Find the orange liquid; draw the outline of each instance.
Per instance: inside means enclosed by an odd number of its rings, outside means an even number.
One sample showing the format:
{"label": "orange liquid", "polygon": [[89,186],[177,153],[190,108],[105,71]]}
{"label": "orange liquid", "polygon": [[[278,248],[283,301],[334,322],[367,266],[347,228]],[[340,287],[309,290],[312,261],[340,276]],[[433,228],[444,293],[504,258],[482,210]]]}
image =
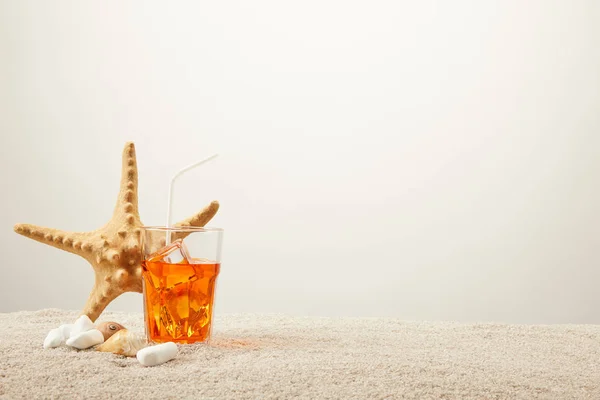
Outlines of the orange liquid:
{"label": "orange liquid", "polygon": [[197,263],[189,264],[184,262],[172,264],[161,261],[144,261],[143,266],[146,333],[149,339],[154,342],[164,342],[189,343],[206,341],[210,335],[212,315],[214,304],[215,283],[220,270],[220,263],[203,263],[196,259]]}

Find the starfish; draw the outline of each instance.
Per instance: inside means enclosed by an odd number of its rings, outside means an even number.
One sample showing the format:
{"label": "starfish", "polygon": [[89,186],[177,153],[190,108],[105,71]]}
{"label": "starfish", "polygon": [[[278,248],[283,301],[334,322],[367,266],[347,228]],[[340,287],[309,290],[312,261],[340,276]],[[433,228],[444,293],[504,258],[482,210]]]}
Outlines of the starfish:
{"label": "starfish", "polygon": [[[134,143],[127,142],[123,151],[120,189],[112,218],[107,224],[97,230],[86,232],[72,232],[26,224],[18,224],[14,226],[15,232],[37,241],[80,256],[89,262],[95,271],[95,283],[82,312],[94,322],[110,302],[125,292],[142,292],[142,257],[140,244],[142,223],[138,212],[138,179],[137,164]],[[174,225],[177,226],[191,226],[202,227],[215,215],[219,207],[218,202],[213,201],[200,212]],[[172,240],[183,238],[186,234],[174,234]]]}

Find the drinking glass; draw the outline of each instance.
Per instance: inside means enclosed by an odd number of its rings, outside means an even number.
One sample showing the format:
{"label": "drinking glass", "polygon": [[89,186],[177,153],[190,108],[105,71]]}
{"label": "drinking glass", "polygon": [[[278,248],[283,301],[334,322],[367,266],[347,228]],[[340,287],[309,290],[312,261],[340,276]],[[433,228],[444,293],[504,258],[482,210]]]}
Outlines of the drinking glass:
{"label": "drinking glass", "polygon": [[144,313],[146,334],[149,341],[156,343],[168,342],[185,343],[204,342],[210,338],[214,305],[216,281],[220,271],[222,238],[223,230],[218,228],[180,227],[149,227],[142,227],[143,281]]}

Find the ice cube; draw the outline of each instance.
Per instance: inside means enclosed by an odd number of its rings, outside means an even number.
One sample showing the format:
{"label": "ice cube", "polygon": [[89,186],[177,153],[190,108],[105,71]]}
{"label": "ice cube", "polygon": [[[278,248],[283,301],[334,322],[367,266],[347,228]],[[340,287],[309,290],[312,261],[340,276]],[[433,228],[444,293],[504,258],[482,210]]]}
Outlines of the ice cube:
{"label": "ice cube", "polygon": [[147,262],[162,262],[171,264],[182,263],[189,263],[192,258],[189,253],[182,239],[177,239],[170,244],[162,248],[148,257]]}
{"label": "ice cube", "polygon": [[178,326],[175,321],[174,317],[170,313],[166,305],[162,305],[160,309],[160,322],[162,326],[167,332],[171,336],[175,338],[177,335]]}
{"label": "ice cube", "polygon": [[192,266],[188,264],[170,264],[165,267],[164,275],[165,279],[163,288],[167,290],[175,289],[177,286],[191,282],[195,282],[198,278],[196,272]]}
{"label": "ice cube", "polygon": [[168,290],[172,289],[178,285],[194,281],[199,279],[194,268],[191,266],[192,260],[186,247],[182,240],[178,239],[169,245],[152,254],[144,263],[145,268],[154,286],[158,290]]}
{"label": "ice cube", "polygon": [[145,273],[144,275],[148,289],[150,288],[154,289],[153,292],[155,291],[157,292],[161,291],[164,284],[161,280],[162,272],[162,267],[159,265],[160,271],[157,271],[158,268],[150,269],[145,263],[143,266]]}
{"label": "ice cube", "polygon": [[165,292],[164,299],[164,305],[161,309],[161,320],[168,334],[175,339],[180,338],[186,330],[190,309],[189,308],[189,285],[179,285],[174,288]]}
{"label": "ice cube", "polygon": [[200,291],[197,291],[191,295],[189,305],[190,305],[187,335],[189,337],[196,334],[210,322],[210,298]]}

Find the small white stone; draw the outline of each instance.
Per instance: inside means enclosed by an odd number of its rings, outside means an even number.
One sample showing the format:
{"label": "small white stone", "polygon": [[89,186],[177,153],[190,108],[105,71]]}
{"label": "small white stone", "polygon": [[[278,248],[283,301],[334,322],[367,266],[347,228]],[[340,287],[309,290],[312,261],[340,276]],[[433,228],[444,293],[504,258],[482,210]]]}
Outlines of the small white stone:
{"label": "small white stone", "polygon": [[153,366],[161,364],[166,362],[176,357],[178,350],[177,345],[172,342],[168,342],[163,344],[147,347],[142,349],[138,351],[136,356],[138,360],[142,365],[147,366]]}
{"label": "small white stone", "polygon": [[64,338],[62,332],[60,328],[56,328],[51,330],[46,337],[44,341],[43,346],[45,349],[50,348],[54,348],[60,346],[63,342],[64,344]]}
{"label": "small white stone", "polygon": [[73,326],[70,332],[70,336],[72,337],[84,332],[94,329],[94,325],[87,315],[81,315],[76,321],[73,325]]}
{"label": "small white stone", "polygon": [[63,341],[66,341],[70,336],[72,329],[73,331],[74,324],[63,324],[57,329],[60,329],[63,337]]}
{"label": "small white stone", "polygon": [[104,342],[104,337],[102,332],[96,329],[92,329],[87,331],[76,334],[71,333],[70,338],[66,342],[67,345],[81,350],[86,349],[95,345],[100,344]]}

